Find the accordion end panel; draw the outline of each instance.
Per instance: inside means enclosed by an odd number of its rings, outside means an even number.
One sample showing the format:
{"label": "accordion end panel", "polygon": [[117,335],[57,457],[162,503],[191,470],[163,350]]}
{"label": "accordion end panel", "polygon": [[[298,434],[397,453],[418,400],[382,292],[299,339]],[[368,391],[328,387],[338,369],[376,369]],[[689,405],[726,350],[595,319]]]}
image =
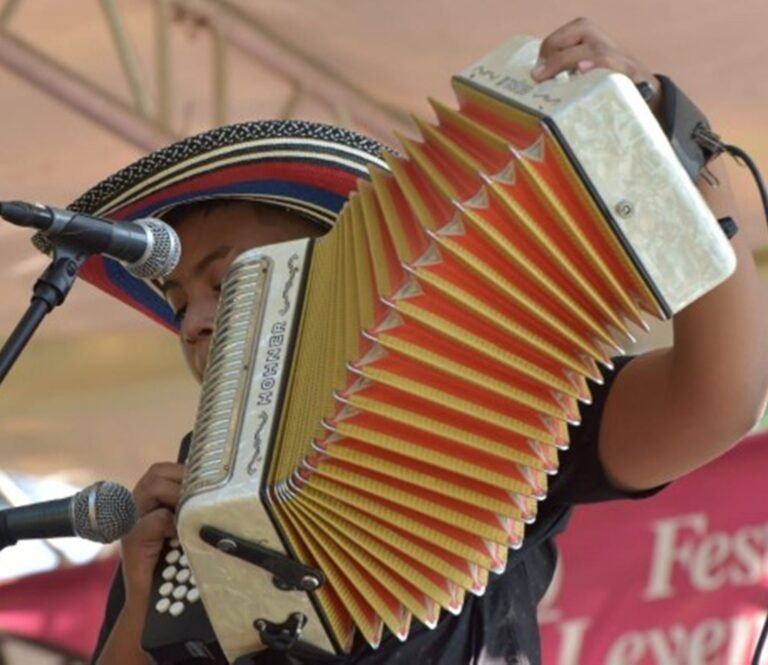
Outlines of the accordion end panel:
{"label": "accordion end panel", "polygon": [[541,114],[562,138],[576,162],[601,199],[608,219],[622,237],[668,309],[668,315],[674,314],[726,279],[735,270],[735,254],[698,190],[682,168],[658,123],[630,79],[620,74],[599,69],[582,74],[561,74],[551,80],[536,85],[528,75],[536,61],[540,41],[531,37],[520,37],[509,42],[460,74],[455,80],[459,90],[466,86]]}
{"label": "accordion end panel", "polygon": [[[280,583],[279,564],[289,558],[280,530],[259,498],[266,483],[270,461],[270,443],[280,423],[283,388],[288,380],[305,275],[309,265],[311,242],[303,240],[246,252],[235,260],[225,280],[186,469],[177,521],[179,537],[195,578],[211,624],[228,660],[266,648],[254,623],[261,620],[277,627],[297,612],[309,618],[305,631],[307,639],[328,653],[337,650],[307,591],[284,589],[274,597],[265,592]],[[258,561],[248,560],[247,545],[256,545]],[[205,539],[200,536],[206,527],[216,532]],[[288,569],[295,577],[303,571]]]}

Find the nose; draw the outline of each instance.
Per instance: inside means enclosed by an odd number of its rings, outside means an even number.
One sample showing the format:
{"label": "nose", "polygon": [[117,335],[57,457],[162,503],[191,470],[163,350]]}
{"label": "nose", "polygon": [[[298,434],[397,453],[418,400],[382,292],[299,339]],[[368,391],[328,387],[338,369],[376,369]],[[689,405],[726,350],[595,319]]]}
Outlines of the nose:
{"label": "nose", "polygon": [[184,342],[193,345],[202,339],[210,338],[213,332],[216,308],[217,302],[215,298],[207,297],[188,302],[185,315],[181,325],[181,335]]}

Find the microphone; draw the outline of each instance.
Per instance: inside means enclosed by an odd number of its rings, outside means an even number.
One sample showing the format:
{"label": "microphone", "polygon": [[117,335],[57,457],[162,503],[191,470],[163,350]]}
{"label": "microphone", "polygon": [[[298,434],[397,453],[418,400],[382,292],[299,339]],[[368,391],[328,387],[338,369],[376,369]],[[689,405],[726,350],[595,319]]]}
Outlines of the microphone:
{"label": "microphone", "polygon": [[181,252],[180,241],[175,231],[166,223],[158,219],[148,218],[132,222],[113,223],[107,220],[40,204],[17,201],[0,202],[0,216],[16,225],[38,229],[46,238],[42,238],[37,234],[32,242],[43,251],[50,254],[51,247],[47,238],[58,238],[66,241],[76,248],[92,254],[104,254],[123,262],[128,272],[141,279],[157,279],[168,275],[178,264]]}
{"label": "microphone", "polygon": [[136,522],[137,512],[132,493],[122,485],[101,480],[70,497],[0,510],[0,549],[7,544],[14,544],[19,540],[74,536],[102,543],[112,542],[127,533]]}

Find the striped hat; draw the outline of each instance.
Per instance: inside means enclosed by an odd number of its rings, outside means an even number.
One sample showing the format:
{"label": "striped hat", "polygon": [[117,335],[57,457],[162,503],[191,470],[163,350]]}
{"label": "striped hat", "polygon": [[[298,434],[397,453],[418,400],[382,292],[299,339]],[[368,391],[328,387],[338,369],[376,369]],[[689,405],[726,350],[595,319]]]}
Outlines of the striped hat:
{"label": "striped hat", "polygon": [[[214,129],[180,141],[142,158],[93,187],[69,206],[70,210],[118,221],[131,221],[149,217],[161,217],[175,206],[210,199],[247,199],[275,205],[295,211],[329,229],[360,177],[368,178],[367,165],[371,163],[386,168],[381,152],[387,150],[382,144],[349,130],[312,122],[287,120],[246,122]],[[117,261],[98,255],[88,259],[81,269],[81,276],[101,289],[134,307],[171,330],[178,328],[171,309],[154,285],[135,278]]]}

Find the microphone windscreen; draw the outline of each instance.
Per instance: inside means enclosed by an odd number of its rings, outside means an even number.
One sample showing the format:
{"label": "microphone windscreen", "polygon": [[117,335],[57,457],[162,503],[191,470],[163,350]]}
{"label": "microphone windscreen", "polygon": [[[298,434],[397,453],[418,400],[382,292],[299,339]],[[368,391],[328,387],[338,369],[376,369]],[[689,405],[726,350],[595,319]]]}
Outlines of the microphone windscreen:
{"label": "microphone windscreen", "polygon": [[74,496],[72,508],[74,531],[79,537],[102,543],[109,543],[120,538],[131,530],[137,519],[137,512],[132,493],[122,485],[110,482],[100,482],[86,488]]}
{"label": "microphone windscreen", "polygon": [[142,258],[133,263],[125,264],[126,270],[135,277],[142,279],[154,280],[162,278],[171,273],[179,262],[181,253],[181,243],[174,229],[169,225],[161,220],[152,218],[147,218],[133,222],[145,230],[149,239],[147,250]]}

